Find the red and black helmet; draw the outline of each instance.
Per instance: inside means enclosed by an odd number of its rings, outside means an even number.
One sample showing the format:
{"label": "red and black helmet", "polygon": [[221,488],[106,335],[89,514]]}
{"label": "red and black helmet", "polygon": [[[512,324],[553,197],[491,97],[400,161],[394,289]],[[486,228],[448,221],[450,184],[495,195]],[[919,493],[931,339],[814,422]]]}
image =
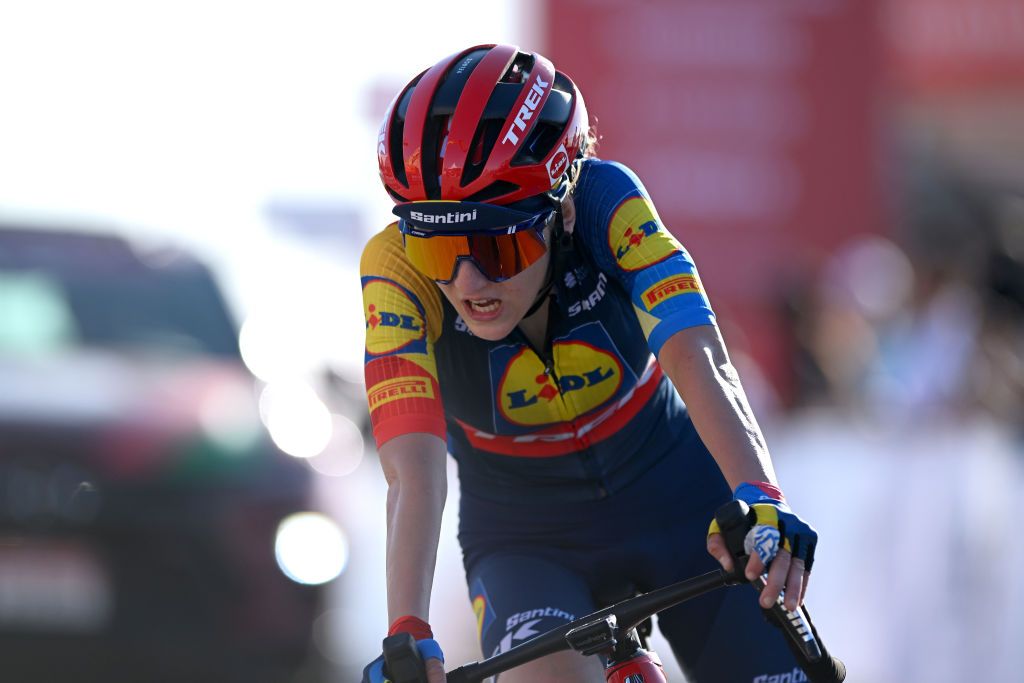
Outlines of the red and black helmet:
{"label": "red and black helmet", "polygon": [[395,202],[438,200],[483,202],[506,205],[556,190],[586,142],[589,125],[585,103],[574,83],[540,54],[523,52],[513,45],[481,45],[451,55],[417,76],[398,94],[386,113],[378,141],[378,162],[383,183]]}

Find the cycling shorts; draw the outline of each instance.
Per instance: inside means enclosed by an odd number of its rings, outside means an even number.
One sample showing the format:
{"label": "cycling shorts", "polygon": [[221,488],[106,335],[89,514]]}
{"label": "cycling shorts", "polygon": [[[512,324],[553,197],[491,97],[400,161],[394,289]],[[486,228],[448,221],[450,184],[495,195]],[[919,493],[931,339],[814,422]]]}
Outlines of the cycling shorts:
{"label": "cycling shorts", "polygon": [[[602,500],[560,506],[544,505],[505,506],[464,496],[461,503],[460,533],[472,602],[483,653],[489,656],[624,598],[716,569],[718,563],[706,553],[706,531],[716,508],[731,498],[730,489],[691,424],[680,441],[674,458],[665,459],[628,489]],[[657,623],[690,682],[727,682],[806,681],[779,630],[766,621],[750,586],[738,586],[711,592],[657,615]]]}

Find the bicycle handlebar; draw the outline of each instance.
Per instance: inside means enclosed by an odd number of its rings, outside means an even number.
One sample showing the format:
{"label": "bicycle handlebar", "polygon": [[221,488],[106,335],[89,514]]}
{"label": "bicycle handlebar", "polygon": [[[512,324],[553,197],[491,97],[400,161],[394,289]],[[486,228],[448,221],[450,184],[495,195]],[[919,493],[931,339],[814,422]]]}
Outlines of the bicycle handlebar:
{"label": "bicycle handlebar", "polygon": [[626,600],[546,632],[509,650],[479,662],[470,663],[448,672],[447,683],[479,683],[489,676],[493,676],[525,663],[555,652],[572,649],[565,635],[570,631],[614,616],[621,631],[628,631],[653,614],[712,590],[734,583],[730,575],[721,569],[644,594]]}
{"label": "bicycle handlebar", "polygon": [[[838,683],[844,681],[846,676],[845,665],[839,660],[829,655],[816,631],[805,607],[798,607],[792,612],[784,607],[783,597],[780,593],[775,603],[766,611],[770,616],[770,621],[779,627],[785,634],[787,644],[795,655],[804,672],[813,683]],[[744,543],[745,537],[756,521],[756,515],[744,501],[733,500],[719,508],[715,516],[727,547],[732,557],[737,581],[746,582],[743,572],[749,558],[745,551]],[[765,587],[766,583],[763,577],[758,576],[751,583],[759,594]]]}
{"label": "bicycle handlebar", "polygon": [[[715,589],[747,582],[743,572],[748,557],[743,550],[743,539],[751,523],[748,506],[741,501],[730,501],[715,514],[734,560],[734,572],[728,573],[721,569],[695,577],[628,599],[546,632],[507,651],[481,661],[463,665],[447,673],[447,683],[481,683],[484,679],[553,653],[574,648],[567,636],[571,631],[613,618],[620,632],[628,632],[652,615]],[[842,683],[847,675],[843,663],[828,653],[806,611],[800,610],[798,619],[781,607],[781,600],[769,611],[773,621],[787,634],[786,640],[811,683]],[[400,678],[392,671],[393,683],[418,683],[419,678]],[[395,659],[413,657],[393,648]],[[404,645],[415,651],[415,645],[409,637]],[[739,553],[735,553],[737,538]]]}

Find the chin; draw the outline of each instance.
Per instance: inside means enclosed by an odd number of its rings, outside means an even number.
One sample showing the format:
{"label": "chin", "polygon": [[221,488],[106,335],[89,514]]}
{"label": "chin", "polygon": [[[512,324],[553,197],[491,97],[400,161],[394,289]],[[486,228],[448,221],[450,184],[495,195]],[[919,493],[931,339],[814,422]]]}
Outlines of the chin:
{"label": "chin", "polygon": [[484,323],[476,322],[463,318],[473,335],[489,341],[499,341],[508,336],[515,327],[515,324],[510,324],[504,321],[496,321]]}

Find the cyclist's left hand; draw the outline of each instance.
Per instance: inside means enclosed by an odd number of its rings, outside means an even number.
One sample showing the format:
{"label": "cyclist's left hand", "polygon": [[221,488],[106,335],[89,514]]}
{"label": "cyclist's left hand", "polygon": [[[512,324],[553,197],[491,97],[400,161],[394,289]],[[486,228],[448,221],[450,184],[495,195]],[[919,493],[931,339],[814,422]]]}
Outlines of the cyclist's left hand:
{"label": "cyclist's left hand", "polygon": [[[805,596],[817,542],[817,531],[789,509],[781,490],[773,486],[761,483],[745,483],[736,488],[734,499],[745,501],[757,513],[757,522],[747,536],[746,549],[750,557],[744,572],[749,581],[768,570],[766,585],[760,596],[760,604],[765,609],[774,604],[781,591],[785,590],[784,606],[791,611],[802,604]],[[716,524],[712,521],[707,543],[709,553],[717,559],[726,571],[732,572],[733,562]]]}

